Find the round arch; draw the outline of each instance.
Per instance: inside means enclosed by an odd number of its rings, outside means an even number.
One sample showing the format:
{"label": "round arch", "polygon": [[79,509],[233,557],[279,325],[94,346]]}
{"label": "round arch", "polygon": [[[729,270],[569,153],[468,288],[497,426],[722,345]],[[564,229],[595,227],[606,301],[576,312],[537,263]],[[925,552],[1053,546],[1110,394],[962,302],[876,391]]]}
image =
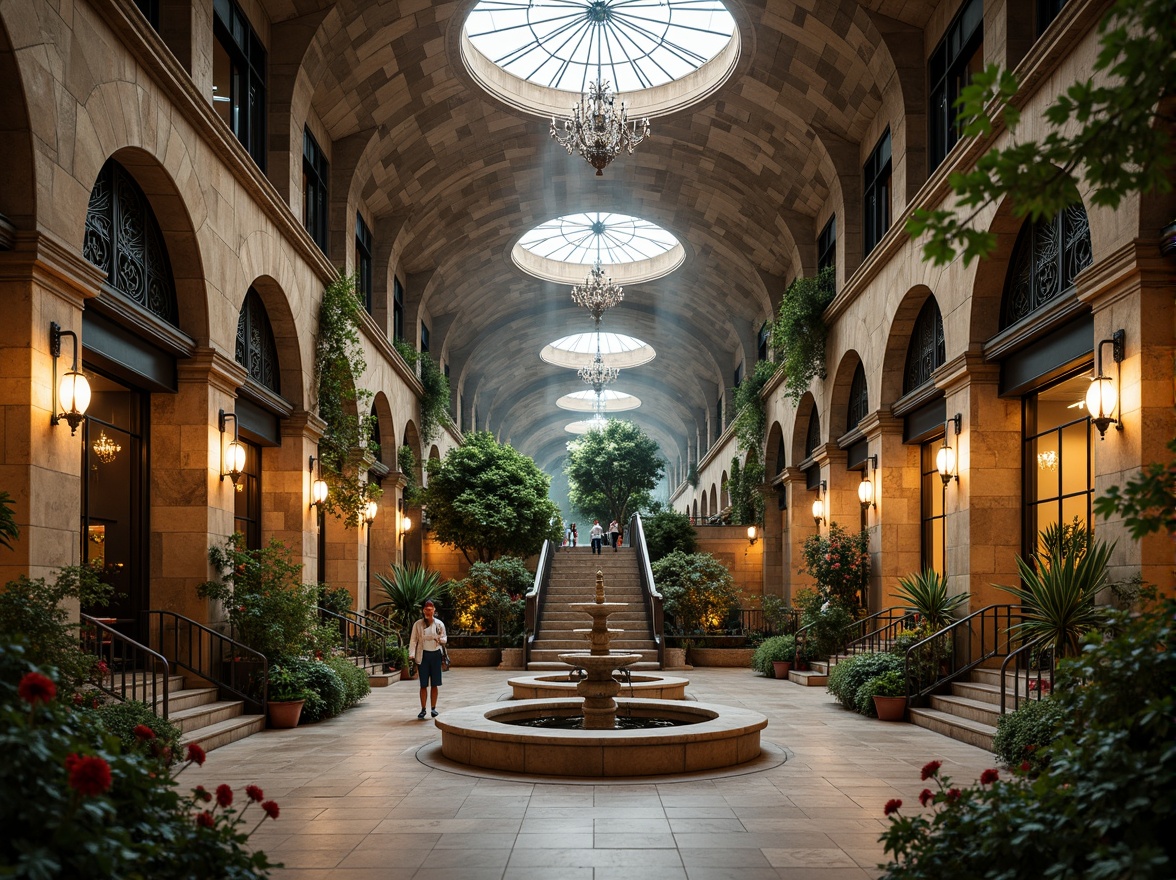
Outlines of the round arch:
{"label": "round arch", "polygon": [[765,465],[765,477],[769,483],[785,469],[787,459],[782,426],[776,420],[770,427],[767,434]]}
{"label": "round arch", "polygon": [[33,140],[23,82],[4,21],[0,18],[0,82],[6,83],[6,88],[0,90],[0,117],[6,121],[0,132],[0,152],[4,157],[4,162],[0,164],[0,213],[18,228],[29,229],[34,227],[37,214],[36,164],[34,160]]}
{"label": "round arch", "polygon": [[382,390],[375,394],[372,405],[372,411],[376,418],[377,424],[377,435],[373,438],[378,443],[380,452],[378,460],[393,470],[397,470],[396,466],[397,440],[397,435],[394,418],[388,397]]}
{"label": "round arch", "polygon": [[[849,431],[848,421],[851,391],[855,374],[860,366],[863,366],[860,356],[855,350],[851,349],[844,353],[836,369],[833,373],[828,421],[828,436],[832,441]],[[869,384],[867,375],[867,389]]]}
{"label": "round arch", "polygon": [[887,406],[900,398],[903,393],[903,377],[907,353],[912,332],[917,318],[926,301],[934,296],[930,288],[924,285],[916,285],[906,292],[894,310],[888,333],[882,368],[880,401],[882,406]]}
{"label": "round arch", "polygon": [[[239,309],[249,289],[256,291],[265,308],[273,334],[278,356],[281,380],[282,396],[300,409],[305,405],[302,358],[295,318],[288,298],[281,284],[271,275],[259,275],[241,293],[240,300],[237,304]],[[235,338],[236,326],[234,322],[230,338]]]}
{"label": "round arch", "polygon": [[795,411],[796,415],[793,427],[792,450],[791,458],[794,463],[802,461],[807,457],[806,445],[810,424],[814,418],[820,421],[816,400],[811,391],[806,391],[797,405]]}

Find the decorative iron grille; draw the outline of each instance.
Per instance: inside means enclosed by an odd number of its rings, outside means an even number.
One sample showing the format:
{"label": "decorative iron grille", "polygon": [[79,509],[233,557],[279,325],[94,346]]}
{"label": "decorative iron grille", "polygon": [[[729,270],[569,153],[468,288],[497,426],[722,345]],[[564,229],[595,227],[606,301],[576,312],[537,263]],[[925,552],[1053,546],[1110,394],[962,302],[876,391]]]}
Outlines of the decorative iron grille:
{"label": "decorative iron grille", "polygon": [[265,307],[256,291],[251,287],[247,294],[239,316],[236,343],[235,358],[238,363],[245,367],[252,379],[276,394],[280,394],[280,373],[275,340]]}
{"label": "decorative iron grille", "polygon": [[1041,308],[1061,294],[1072,289],[1077,275],[1093,262],[1088,217],[1082,205],[1077,204],[1064,209],[1051,219],[1025,225],[1018,238],[1010,264],[1001,311],[1001,329],[1007,328]]}
{"label": "decorative iron grille", "polygon": [[912,332],[908,350],[904,375],[903,393],[905,394],[918,388],[930,380],[933,372],[945,362],[945,344],[942,318],[934,297],[929,297],[919,314]]}
{"label": "decorative iron grille", "polygon": [[859,362],[854,374],[851,384],[846,431],[853,430],[868,413],[868,389],[863,365]]}

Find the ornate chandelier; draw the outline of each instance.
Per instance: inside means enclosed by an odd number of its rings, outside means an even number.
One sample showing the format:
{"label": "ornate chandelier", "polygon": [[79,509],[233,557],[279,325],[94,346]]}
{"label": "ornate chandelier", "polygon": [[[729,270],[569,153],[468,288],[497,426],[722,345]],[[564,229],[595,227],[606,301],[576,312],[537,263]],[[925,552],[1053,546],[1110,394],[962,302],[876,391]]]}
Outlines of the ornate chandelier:
{"label": "ornate chandelier", "polygon": [[623,150],[630,154],[649,134],[649,119],[642,119],[640,123],[628,121],[624,103],[617,109],[614,95],[609,94],[609,82],[600,80],[589,84],[589,90],[573,108],[571,116],[562,121],[562,135],[557,127],[556,119],[552,116],[550,134],[570,155],[579,154],[596,169],[596,176],[602,176],[604,168]]}
{"label": "ornate chandelier", "polygon": [[605,385],[615,381],[619,375],[619,368],[606,366],[598,352],[591,365],[580,368],[577,373],[580,379],[587,384],[592,386],[594,391],[599,393]]}
{"label": "ornate chandelier", "polygon": [[103,429],[97,439],[92,445],[92,451],[99,460],[104,463],[111,463],[122,449],[121,445],[117,443],[107,436]]}
{"label": "ornate chandelier", "polygon": [[598,259],[583,285],[573,287],[571,295],[574,303],[587,309],[592,315],[598,328],[605,311],[617,305],[623,299],[623,287],[613,284],[611,277],[605,278],[602,266]]}

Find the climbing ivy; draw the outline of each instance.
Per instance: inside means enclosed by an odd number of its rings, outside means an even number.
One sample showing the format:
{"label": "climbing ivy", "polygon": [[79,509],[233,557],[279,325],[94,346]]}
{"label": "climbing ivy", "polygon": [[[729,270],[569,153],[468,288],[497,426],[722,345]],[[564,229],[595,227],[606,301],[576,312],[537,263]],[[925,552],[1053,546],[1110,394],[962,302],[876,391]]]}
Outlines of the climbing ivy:
{"label": "climbing ivy", "polygon": [[761,396],[763,389],[778,369],[778,365],[770,360],[762,360],[757,363],[753,373],[737,387],[735,393],[735,408],[734,429],[739,448],[745,451],[755,451],[757,456],[762,455],[766,431],[766,405]]}
{"label": "climbing ivy", "polygon": [[771,327],[771,344],[785,372],[785,393],[795,401],[799,401],[815,377],[825,378],[825,352],[828,329],[823,319],[823,313],[835,295],[835,279],[833,267],[828,267],[814,277],[799,277],[790,284],[781,301],[777,319]]}

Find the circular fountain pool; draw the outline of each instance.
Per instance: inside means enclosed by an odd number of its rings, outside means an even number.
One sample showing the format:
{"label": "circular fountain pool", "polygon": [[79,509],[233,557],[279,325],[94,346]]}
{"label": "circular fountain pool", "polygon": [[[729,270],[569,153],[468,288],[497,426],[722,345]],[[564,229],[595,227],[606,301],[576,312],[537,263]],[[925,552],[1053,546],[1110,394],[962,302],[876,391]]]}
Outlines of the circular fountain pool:
{"label": "circular fountain pool", "polygon": [[[552,673],[516,677],[508,680],[514,700],[537,699],[554,699],[569,698],[575,695],[579,678],[568,673]],[[631,698],[678,700],[685,700],[685,689],[689,682],[686,678],[649,673],[632,673],[629,680],[621,682],[619,694]]]}

